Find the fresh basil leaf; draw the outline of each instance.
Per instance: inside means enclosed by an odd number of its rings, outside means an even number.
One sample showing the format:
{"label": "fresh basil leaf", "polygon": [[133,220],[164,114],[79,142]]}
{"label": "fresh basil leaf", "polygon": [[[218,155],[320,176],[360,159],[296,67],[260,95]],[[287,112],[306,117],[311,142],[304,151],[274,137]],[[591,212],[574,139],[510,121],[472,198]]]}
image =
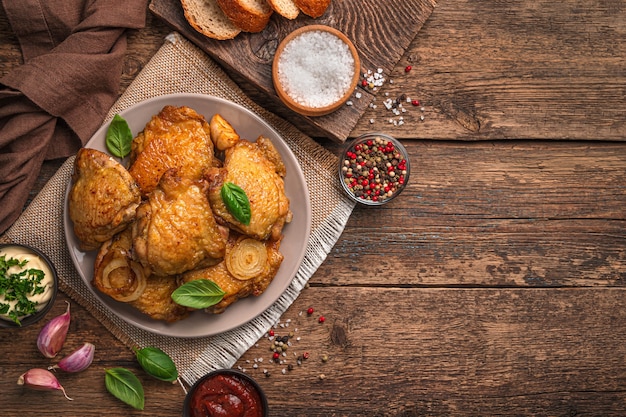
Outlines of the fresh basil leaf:
{"label": "fresh basil leaf", "polygon": [[220,192],[221,197],[225,204],[227,209],[233,216],[236,220],[245,225],[249,225],[251,218],[251,212],[249,200],[244,190],[235,184],[228,182],[223,184]]}
{"label": "fresh basil leaf", "polygon": [[132,372],[125,368],[113,368],[105,370],[105,384],[108,391],[114,396],[123,402],[138,410],[143,410],[145,399],[143,387],[140,381]]}
{"label": "fresh basil leaf", "polygon": [[131,152],[131,145],[133,138],[132,133],[128,124],[125,119],[118,114],[113,117],[106,134],[105,141],[108,150],[116,157],[123,158]]}
{"label": "fresh basil leaf", "polygon": [[223,299],[225,293],[214,281],[203,279],[188,282],[180,286],[172,293],[171,297],[176,303],[190,308],[201,309],[209,307],[218,303]]}
{"label": "fresh basil leaf", "polygon": [[178,372],[176,366],[171,358],[164,352],[160,349],[155,347],[147,347],[142,349],[135,349],[135,353],[140,366],[150,375],[159,380],[170,382],[175,381],[178,377]]}

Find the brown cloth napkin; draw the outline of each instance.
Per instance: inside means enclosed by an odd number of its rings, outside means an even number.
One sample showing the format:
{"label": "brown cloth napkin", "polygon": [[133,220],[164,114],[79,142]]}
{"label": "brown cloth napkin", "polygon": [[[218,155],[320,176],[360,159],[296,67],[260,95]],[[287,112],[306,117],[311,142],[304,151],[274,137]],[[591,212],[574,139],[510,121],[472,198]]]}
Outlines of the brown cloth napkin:
{"label": "brown cloth napkin", "polygon": [[103,121],[109,109],[118,97],[123,58],[126,50],[126,30],[142,28],[145,24],[148,0],[1,0],[4,9],[21,47],[24,63],[14,69],[0,80],[0,233],[4,232],[19,216],[44,160],[70,156],[86,143]]}

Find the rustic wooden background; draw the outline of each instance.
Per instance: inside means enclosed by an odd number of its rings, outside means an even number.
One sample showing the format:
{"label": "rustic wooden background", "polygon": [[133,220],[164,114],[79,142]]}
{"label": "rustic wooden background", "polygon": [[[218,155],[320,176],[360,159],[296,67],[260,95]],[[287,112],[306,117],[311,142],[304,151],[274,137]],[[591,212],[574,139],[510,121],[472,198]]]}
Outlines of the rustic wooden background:
{"label": "rustic wooden background", "polygon": [[[350,136],[378,129],[404,139],[414,168],[410,184],[401,197],[381,209],[356,208],[343,234],[306,289],[283,317],[301,338],[292,351],[310,353],[309,360],[282,375],[282,366],[269,364],[269,342],[263,338],[236,363],[256,377],[269,396],[273,416],[449,416],[453,415],[626,416],[626,231],[626,127],[624,123],[626,82],[626,7],[622,1],[592,2],[442,0],[394,69],[394,80],[382,93],[394,98],[404,92],[421,100],[425,110],[410,108],[401,127],[388,122],[390,115],[381,108],[367,110]],[[21,370],[49,363],[36,355],[36,328],[0,333],[0,394],[6,415],[180,415],[181,388],[165,385],[142,375],[131,354],[80,306],[73,305],[76,319],[72,322],[68,344],[97,340],[96,364],[83,373],[64,377],[66,388],[75,399],[71,404],[60,395],[25,391],[13,383]],[[131,411],[105,393],[103,368],[126,366],[139,373],[147,391],[147,409],[142,413]],[[157,49],[170,28],[150,15],[147,29],[131,34],[123,90]],[[19,50],[4,16],[0,15],[0,73],[20,63]],[[329,149],[338,151],[339,145],[328,139],[316,138]],[[52,162],[43,171],[41,184],[55,170]],[[63,312],[63,294],[50,316]],[[271,377],[263,377],[262,368],[270,369]],[[314,306],[312,317],[301,313]]]}
{"label": "rustic wooden background", "polygon": [[271,71],[274,51],[287,34],[300,27],[311,24],[318,24],[330,26],[343,32],[353,43],[358,51],[363,72],[383,70],[383,75],[388,76],[431,14],[436,4],[435,0],[390,0],[373,4],[356,0],[345,0],[331,2],[323,15],[315,19],[309,17],[302,13],[295,19],[289,20],[274,13],[266,29],[259,33],[242,33],[232,40],[219,41],[208,38],[194,30],[186,20],[179,0],[151,0],[150,10],[175,30],[183,34],[223,66],[232,77],[252,95],[259,96],[269,109],[277,114],[289,119],[304,132],[314,136],[328,137],[342,144],[380,91],[358,88],[363,97],[352,100],[353,106],[343,106],[333,113],[320,117],[304,117],[290,110],[280,101],[274,90]]}

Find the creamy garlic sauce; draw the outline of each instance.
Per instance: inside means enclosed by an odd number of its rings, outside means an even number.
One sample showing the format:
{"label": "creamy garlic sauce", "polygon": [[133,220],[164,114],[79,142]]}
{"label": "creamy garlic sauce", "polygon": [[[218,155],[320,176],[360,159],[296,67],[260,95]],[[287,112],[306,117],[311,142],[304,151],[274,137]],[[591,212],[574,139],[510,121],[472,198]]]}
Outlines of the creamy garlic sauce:
{"label": "creamy garlic sauce", "polygon": [[[8,273],[18,273],[25,269],[37,269],[44,272],[44,277],[39,285],[45,287],[44,293],[34,295],[29,295],[28,299],[38,303],[36,307],[37,311],[42,310],[46,305],[52,296],[53,292],[53,277],[52,272],[45,261],[35,253],[30,252],[24,248],[16,246],[7,246],[0,249],[0,256],[4,254],[7,260],[11,258],[18,259],[19,261],[28,260],[28,263],[22,268],[15,266],[8,269]],[[6,314],[0,314],[1,319],[12,321]],[[0,294],[0,303],[7,303],[4,296]],[[7,302],[11,306],[10,310],[13,309],[17,301]]]}

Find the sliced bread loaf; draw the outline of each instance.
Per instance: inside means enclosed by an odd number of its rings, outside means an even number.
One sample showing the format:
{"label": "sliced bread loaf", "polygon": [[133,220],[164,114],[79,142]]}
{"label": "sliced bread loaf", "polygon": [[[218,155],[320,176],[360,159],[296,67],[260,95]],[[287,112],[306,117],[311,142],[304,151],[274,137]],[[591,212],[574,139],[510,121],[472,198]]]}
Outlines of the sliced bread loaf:
{"label": "sliced bread loaf", "polygon": [[273,12],[267,0],[216,0],[218,4],[226,16],[230,19],[233,24],[243,31],[248,32],[260,32],[266,27]]}
{"label": "sliced bread loaf", "polygon": [[208,37],[215,39],[222,40],[231,39],[237,36],[242,30],[234,25],[228,17],[227,17],[219,6],[216,0],[181,0],[185,18],[194,29]]}
{"label": "sliced bread loaf", "polygon": [[330,4],[331,0],[294,0],[294,2],[301,11],[305,14],[313,18],[317,18],[323,15],[326,10]]}
{"label": "sliced bread loaf", "polygon": [[300,10],[293,0],[267,0],[270,5],[275,12],[284,17],[291,20],[296,18],[299,14]]}

